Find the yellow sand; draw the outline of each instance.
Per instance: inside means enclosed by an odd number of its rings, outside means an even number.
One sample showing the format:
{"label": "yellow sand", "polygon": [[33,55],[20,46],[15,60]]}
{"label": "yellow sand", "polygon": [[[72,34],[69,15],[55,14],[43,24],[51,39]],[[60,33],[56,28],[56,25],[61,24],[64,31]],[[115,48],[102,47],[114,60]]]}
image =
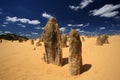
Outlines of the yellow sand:
{"label": "yellow sand", "polygon": [[[1,44],[0,42],[0,80],[120,80],[120,36],[111,36],[109,39],[110,44],[106,44],[102,46],[98,46],[94,43],[96,43],[96,37],[94,38],[85,38],[85,42],[83,42],[82,49],[83,64],[85,64],[84,68],[85,68],[84,72],[80,75],[76,76],[71,76],[69,73],[69,66],[70,65],[66,64],[62,67],[59,67],[55,65],[51,64],[47,64],[42,60],[42,56],[44,51],[44,47],[43,46],[37,47],[35,45],[31,45],[30,41],[19,43],[18,41],[14,41],[14,42],[4,40]],[[63,57],[66,58],[68,57],[69,50],[68,46],[67,48],[63,48]],[[37,49],[35,50],[34,51],[34,46]]]}

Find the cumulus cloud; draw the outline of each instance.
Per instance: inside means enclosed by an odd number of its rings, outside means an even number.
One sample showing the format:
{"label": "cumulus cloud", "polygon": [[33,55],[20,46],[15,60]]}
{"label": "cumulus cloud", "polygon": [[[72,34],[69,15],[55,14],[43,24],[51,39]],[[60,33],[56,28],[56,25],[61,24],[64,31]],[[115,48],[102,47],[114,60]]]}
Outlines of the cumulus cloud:
{"label": "cumulus cloud", "polygon": [[26,26],[22,24],[16,24],[19,26],[25,28]]}
{"label": "cumulus cloud", "polygon": [[41,27],[37,26],[39,27],[35,27],[35,29],[41,29]]}
{"label": "cumulus cloud", "polygon": [[68,27],[86,27],[90,25],[90,23],[86,23],[88,24],[83,25],[85,24],[67,24]]}
{"label": "cumulus cloud", "polygon": [[79,32],[80,32],[80,29],[74,29]]}
{"label": "cumulus cloud", "polygon": [[89,5],[91,3],[93,3],[93,0],[83,0],[80,4],[80,8],[82,9]]}
{"label": "cumulus cloud", "polygon": [[39,33],[34,32],[30,33],[33,35],[37,35]]}
{"label": "cumulus cloud", "polygon": [[78,26],[79,27],[83,26],[83,24],[67,24],[67,26],[72,27]]}
{"label": "cumulus cloud", "polygon": [[111,4],[107,4],[105,5],[99,9],[91,10],[90,13],[91,15],[96,16],[105,17],[109,18],[114,17],[118,14],[119,14],[119,11],[115,11],[115,10],[120,8],[120,4],[115,5]]}
{"label": "cumulus cloud", "polygon": [[72,27],[70,26],[74,26],[71,24],[67,24],[67,26]]}
{"label": "cumulus cloud", "polygon": [[69,8],[76,11],[79,9],[82,9],[88,6],[89,4],[95,2],[92,0],[82,0],[80,4],[78,6],[70,5]]}
{"label": "cumulus cloud", "polygon": [[83,26],[84,27],[86,27],[90,25],[90,23],[88,23]]}
{"label": "cumulus cloud", "polygon": [[86,31],[79,29],[74,29],[80,33],[84,33]]}
{"label": "cumulus cloud", "polygon": [[98,29],[102,30],[107,29],[105,27],[101,27]]}
{"label": "cumulus cloud", "polygon": [[49,14],[45,12],[42,14],[42,18],[43,17],[48,19],[54,17]]}
{"label": "cumulus cloud", "polygon": [[6,27],[6,25],[4,24],[0,25],[3,27]]}
{"label": "cumulus cloud", "polygon": [[65,27],[61,27],[60,30],[62,33],[65,33],[66,29]]}
{"label": "cumulus cloud", "polygon": [[44,30],[44,27],[42,27],[42,30]]}
{"label": "cumulus cloud", "polygon": [[6,21],[15,22],[27,23],[28,24],[36,25],[40,24],[39,20],[31,20],[24,18],[11,17],[7,16],[6,19]]}
{"label": "cumulus cloud", "polygon": [[27,26],[23,25],[21,27],[25,28]]}
{"label": "cumulus cloud", "polygon": [[7,34],[8,33],[12,33],[10,31],[7,31],[3,32]]}

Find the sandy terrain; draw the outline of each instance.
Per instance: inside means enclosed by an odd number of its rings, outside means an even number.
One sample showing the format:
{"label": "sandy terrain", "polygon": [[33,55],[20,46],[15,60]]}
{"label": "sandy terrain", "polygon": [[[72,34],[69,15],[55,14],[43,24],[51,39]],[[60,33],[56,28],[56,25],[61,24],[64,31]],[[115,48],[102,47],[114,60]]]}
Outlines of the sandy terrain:
{"label": "sandy terrain", "polygon": [[[85,38],[85,42],[83,42],[83,48],[82,46],[83,51],[82,52],[84,68],[83,66],[83,72],[81,75],[75,76],[71,76],[69,73],[69,66],[66,60],[67,60],[68,54],[68,46],[67,48],[63,48],[64,66],[60,67],[57,66],[52,64],[46,64],[42,59],[42,55],[44,51],[44,47],[43,46],[37,47],[35,45],[31,45],[29,41],[21,43],[20,43],[17,41],[12,42],[4,40],[1,44],[0,42],[0,80],[120,80],[120,40],[120,36],[111,36],[109,39],[110,44],[106,44],[102,46],[98,46],[95,44],[96,40],[96,38]],[[36,47],[36,50],[34,50],[34,47]]]}

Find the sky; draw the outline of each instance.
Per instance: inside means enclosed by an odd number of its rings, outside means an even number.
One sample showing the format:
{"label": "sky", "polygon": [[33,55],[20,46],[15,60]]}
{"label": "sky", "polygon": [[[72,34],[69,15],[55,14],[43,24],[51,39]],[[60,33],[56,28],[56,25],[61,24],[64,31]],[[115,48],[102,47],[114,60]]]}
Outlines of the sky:
{"label": "sky", "polygon": [[120,0],[0,0],[0,34],[12,33],[15,34],[28,37],[31,38],[35,38],[41,36],[42,30],[43,32],[44,27],[49,19],[49,18],[54,17],[56,18],[58,23],[61,34],[63,33],[68,35],[71,29],[76,29],[80,34],[81,35],[91,35],[110,34],[119,34],[120,32]]}

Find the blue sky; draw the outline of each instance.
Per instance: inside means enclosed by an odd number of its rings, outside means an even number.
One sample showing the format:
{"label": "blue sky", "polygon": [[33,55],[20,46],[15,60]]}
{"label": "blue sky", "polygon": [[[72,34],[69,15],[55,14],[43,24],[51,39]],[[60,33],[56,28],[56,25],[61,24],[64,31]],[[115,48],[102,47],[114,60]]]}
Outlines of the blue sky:
{"label": "blue sky", "polygon": [[56,17],[61,33],[65,33],[68,34],[71,29],[76,29],[80,34],[85,35],[89,35],[104,34],[102,33],[109,34],[113,34],[120,33],[120,0],[0,0],[0,34],[8,33],[12,33],[17,34],[22,36],[26,36],[30,38],[36,37],[40,36],[48,19],[52,17]]}

